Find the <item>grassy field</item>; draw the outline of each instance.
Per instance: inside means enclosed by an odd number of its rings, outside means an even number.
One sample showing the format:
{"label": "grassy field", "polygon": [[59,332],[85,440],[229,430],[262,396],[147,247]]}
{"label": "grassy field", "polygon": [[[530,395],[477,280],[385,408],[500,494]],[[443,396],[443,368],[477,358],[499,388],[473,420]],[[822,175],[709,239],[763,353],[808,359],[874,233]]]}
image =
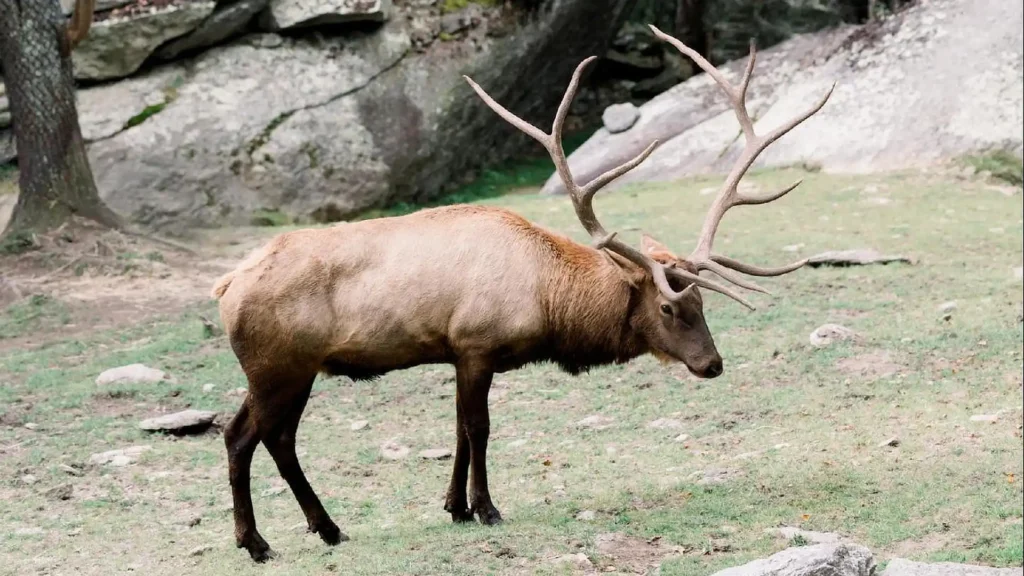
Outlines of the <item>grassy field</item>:
{"label": "grassy field", "polygon": [[[0,317],[0,574],[172,575],[313,574],[567,574],[582,570],[551,559],[582,552],[599,572],[644,573],[660,562],[662,575],[701,575],[772,553],[788,545],[765,531],[781,524],[837,533],[871,548],[880,562],[895,556],[1009,566],[1022,565],[1022,241],[1022,195],[979,179],[920,174],[843,177],[783,170],[752,175],[749,181],[767,190],[805,176],[805,185],[777,204],[736,210],[725,219],[716,247],[727,255],[766,265],[830,249],[870,248],[915,258],[915,265],[806,269],[766,283],[776,296],[754,295],[758,310],[751,313],[719,295],[706,296],[706,315],[726,364],[725,376],[712,381],[694,380],[682,366],[663,366],[649,358],[573,378],[543,365],[499,376],[492,391],[491,492],[506,521],[502,526],[452,525],[442,505],[451,463],[417,458],[420,449],[454,446],[454,370],[437,365],[392,374],[371,384],[330,378],[318,381],[299,432],[299,458],[314,488],[351,541],[330,549],[305,531],[303,516],[265,450],[258,449],[252,476],[257,525],[280,557],[268,566],[255,566],[234,544],[224,448],[219,432],[181,438],[147,435],[135,426],[143,418],[188,406],[234,413],[245,381],[224,337],[206,336],[198,316],[217,317],[202,291],[179,310],[142,317],[105,330],[84,330],[77,318],[83,303],[26,294]],[[608,192],[596,202],[606,226],[635,241],[641,229],[684,252],[690,249],[717,180],[698,180]],[[567,199],[524,194],[489,200],[583,239]],[[93,382],[101,370],[135,361],[166,370],[175,382],[101,388]],[[819,350],[809,345],[808,334],[829,321],[850,327],[860,338]],[[88,466],[89,454],[137,445],[152,446],[127,467]],[[380,446],[391,439],[412,449],[404,460],[382,459]],[[274,232],[266,228],[234,231],[233,243]],[[72,497],[64,501],[46,490],[71,483]],[[581,419],[603,416],[606,426],[582,427]],[[369,420],[368,429],[351,431],[354,420]],[[976,415],[998,416],[995,422],[971,420]]]}

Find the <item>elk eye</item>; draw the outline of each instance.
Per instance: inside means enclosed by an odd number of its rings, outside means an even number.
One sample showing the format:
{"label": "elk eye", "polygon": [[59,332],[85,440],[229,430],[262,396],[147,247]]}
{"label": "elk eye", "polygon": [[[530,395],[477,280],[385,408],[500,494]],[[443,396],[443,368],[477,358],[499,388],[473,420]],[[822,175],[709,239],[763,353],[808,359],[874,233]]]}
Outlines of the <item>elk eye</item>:
{"label": "elk eye", "polygon": [[673,312],[672,307],[666,304],[662,304],[660,308],[661,312],[666,315],[671,316]]}

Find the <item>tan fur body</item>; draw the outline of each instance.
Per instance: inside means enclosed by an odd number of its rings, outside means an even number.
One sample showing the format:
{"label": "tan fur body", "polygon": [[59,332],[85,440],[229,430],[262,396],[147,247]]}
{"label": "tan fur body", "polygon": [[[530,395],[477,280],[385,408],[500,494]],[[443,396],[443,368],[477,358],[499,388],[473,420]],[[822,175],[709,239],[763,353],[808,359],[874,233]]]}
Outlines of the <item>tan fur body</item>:
{"label": "tan fur body", "polygon": [[244,368],[258,356],[278,363],[316,365],[320,371],[362,378],[417,364],[451,362],[469,356],[489,359],[500,372],[533,361],[554,360],[572,373],[596,364],[627,360],[648,350],[627,331],[631,291],[642,278],[641,271],[607,254],[536,226],[516,214],[497,208],[455,206],[425,210],[409,215],[285,233],[274,238],[217,283],[213,295],[220,298],[221,318]]}

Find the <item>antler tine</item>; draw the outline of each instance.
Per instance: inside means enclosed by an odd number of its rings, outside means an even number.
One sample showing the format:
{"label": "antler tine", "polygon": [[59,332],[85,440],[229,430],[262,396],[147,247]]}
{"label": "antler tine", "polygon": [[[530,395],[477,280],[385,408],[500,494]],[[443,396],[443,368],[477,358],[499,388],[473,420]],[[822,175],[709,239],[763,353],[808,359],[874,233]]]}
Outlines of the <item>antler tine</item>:
{"label": "antler tine", "polygon": [[[743,176],[765,148],[819,111],[831,96],[836,84],[812,107],[763,136],[757,135],[746,106],[746,97],[756,59],[756,49],[752,40],[747,64],[738,87],[733,86],[718,69],[700,55],[677,39],[651,26],[655,35],[689,57],[717,83],[729,98],[745,139],[744,149],[726,178],[705,219],[696,247],[687,259],[699,270],[709,270],[714,272],[726,280],[743,288],[765,292],[760,286],[730,273],[727,269],[755,276],[776,276],[790,272],[804,265],[806,260],[778,268],[761,268],[745,264],[711,253],[715,233],[726,211],[737,205],[758,205],[777,200],[797,187],[800,181],[774,193],[756,197],[739,193],[738,186]],[[736,299],[735,294],[718,290],[724,294]]]}
{"label": "antler tine", "polygon": [[[548,152],[562,181],[572,200],[578,219],[594,240],[595,247],[612,251],[650,272],[655,285],[664,296],[671,300],[678,300],[689,294],[696,285],[727,294],[753,310],[753,305],[727,287],[683,270],[670,269],[616,238],[616,232],[607,232],[594,213],[592,202],[594,194],[606,185],[642,163],[659,144],[655,141],[633,159],[602,174],[584,186],[577,184],[570,171],[561,141],[563,125],[585,69],[596,57],[589,57],[581,62],[576,69],[559,106],[550,134],[546,134],[517,116],[499,104],[467,75],[465,79],[481,99],[503,119],[541,143]],[[669,274],[691,283],[679,293],[673,290],[668,279]]]}
{"label": "antler tine", "polygon": [[73,50],[87,35],[91,26],[95,5],[95,0],[77,0],[74,7],[70,22],[67,28],[67,36],[70,49]]}

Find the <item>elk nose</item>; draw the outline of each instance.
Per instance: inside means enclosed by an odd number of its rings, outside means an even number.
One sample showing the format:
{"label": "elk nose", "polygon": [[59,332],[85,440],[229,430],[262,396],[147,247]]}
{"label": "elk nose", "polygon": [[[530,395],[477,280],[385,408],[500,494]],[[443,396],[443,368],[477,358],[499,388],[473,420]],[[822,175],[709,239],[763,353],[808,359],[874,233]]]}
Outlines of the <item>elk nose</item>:
{"label": "elk nose", "polygon": [[705,376],[709,378],[715,378],[721,375],[724,370],[722,361],[720,359],[710,363],[708,367],[705,370]]}

